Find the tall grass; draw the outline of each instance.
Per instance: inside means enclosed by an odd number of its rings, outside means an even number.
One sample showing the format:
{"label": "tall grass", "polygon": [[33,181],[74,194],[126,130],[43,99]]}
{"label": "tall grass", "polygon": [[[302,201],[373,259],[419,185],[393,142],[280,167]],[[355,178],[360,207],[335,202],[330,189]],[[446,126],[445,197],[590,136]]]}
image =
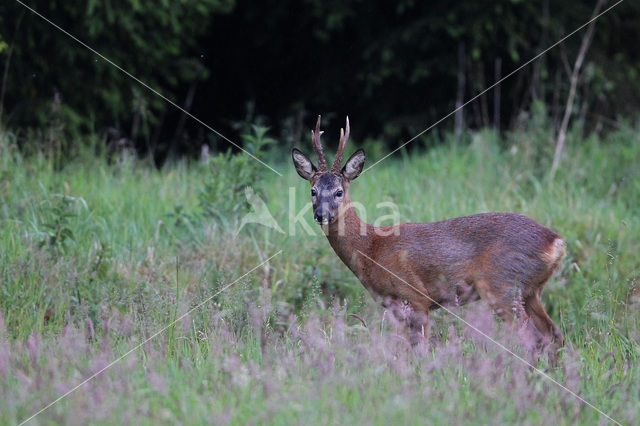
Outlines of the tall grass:
{"label": "tall grass", "polygon": [[[548,423],[606,422],[606,418],[444,312],[435,312],[428,345],[411,349],[398,325],[376,305],[337,258],[318,228],[309,236],[299,223],[290,231],[290,202],[296,214],[308,201],[308,184],[298,178],[290,164],[273,156],[271,164],[286,174],[281,178],[266,169],[228,156],[201,162],[180,162],[158,170],[129,156],[81,155],[66,164],[41,155],[20,156],[9,133],[2,133],[0,145],[0,424],[17,424],[281,249],[281,254],[34,419],[38,423],[265,423]],[[368,207],[371,219],[377,203],[390,200],[399,206],[402,221],[431,221],[485,211],[519,211],[554,229],[568,241],[568,257],[544,294],[544,304],[568,341],[556,368],[522,350],[512,331],[493,319],[480,302],[465,308],[458,313],[615,419],[631,425],[640,415],[640,291],[639,284],[640,220],[640,147],[638,129],[626,128],[602,138],[571,133],[568,154],[554,182],[548,182],[549,154],[542,149],[546,135],[533,125],[502,138],[489,131],[468,135],[468,143],[454,143],[386,160],[357,179],[351,186],[351,197]],[[258,168],[247,175],[285,233],[251,223],[238,232],[241,216],[248,210],[237,173],[246,167]],[[349,313],[359,314],[368,324],[364,325]]]}

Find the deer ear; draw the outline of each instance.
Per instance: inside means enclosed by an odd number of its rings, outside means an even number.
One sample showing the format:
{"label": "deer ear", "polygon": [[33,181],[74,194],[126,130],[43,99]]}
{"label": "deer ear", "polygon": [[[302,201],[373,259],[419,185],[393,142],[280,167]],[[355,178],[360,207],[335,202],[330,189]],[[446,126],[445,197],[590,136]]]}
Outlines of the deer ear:
{"label": "deer ear", "polygon": [[342,175],[348,180],[353,180],[359,176],[363,169],[365,161],[365,153],[363,149],[359,149],[348,159],[345,165],[342,169]]}
{"label": "deer ear", "polygon": [[311,176],[315,173],[317,169],[309,159],[302,152],[295,148],[292,151],[292,157],[295,168],[297,172],[303,179],[310,180]]}

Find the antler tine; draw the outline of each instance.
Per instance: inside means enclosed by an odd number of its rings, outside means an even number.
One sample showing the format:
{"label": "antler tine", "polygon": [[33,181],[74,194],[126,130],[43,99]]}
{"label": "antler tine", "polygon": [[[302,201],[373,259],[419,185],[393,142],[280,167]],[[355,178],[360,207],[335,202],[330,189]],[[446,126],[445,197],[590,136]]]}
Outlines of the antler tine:
{"label": "antler tine", "polygon": [[340,171],[344,150],[349,137],[350,131],[349,119],[347,115],[345,129],[341,128],[340,133],[340,139],[337,153],[332,167],[332,171]]}
{"label": "antler tine", "polygon": [[320,137],[323,132],[324,131],[320,131],[321,120],[321,116],[319,114],[317,121],[315,132],[312,130],[311,132],[312,136],[312,140],[314,148],[318,157],[318,165],[319,171],[326,171],[326,160],[324,156],[323,149],[320,141]]}

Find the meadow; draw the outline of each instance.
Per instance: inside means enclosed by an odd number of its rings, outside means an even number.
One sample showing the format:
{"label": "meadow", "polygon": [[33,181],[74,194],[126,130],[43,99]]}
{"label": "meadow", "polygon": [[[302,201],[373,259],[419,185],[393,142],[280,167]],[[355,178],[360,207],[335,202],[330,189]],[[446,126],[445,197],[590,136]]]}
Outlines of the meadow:
{"label": "meadow", "polygon": [[[416,141],[411,153],[400,152],[360,176],[351,186],[351,198],[374,210],[376,203],[390,201],[398,206],[402,222],[432,221],[487,211],[522,212],[559,233],[567,242],[567,257],[542,294],[545,307],[567,340],[556,367],[544,357],[530,358],[511,329],[494,319],[481,302],[455,311],[597,408],[591,407],[442,310],[434,312],[428,345],[412,349],[403,333],[336,256],[307,211],[305,217],[314,234],[292,219],[309,201],[309,186],[295,174],[289,155],[255,129],[254,152],[283,174],[282,178],[244,155],[222,154],[199,160],[173,162],[159,169],[129,153],[103,153],[96,139],[74,154],[18,150],[15,134],[0,132],[0,424],[19,424],[142,342],[142,346],[30,420],[28,424],[257,424],[355,424],[511,424],[604,424],[612,422],[600,412],[623,424],[637,424],[640,412],[640,130],[630,124],[601,136],[570,132],[566,158],[552,183],[547,176],[553,150],[548,128],[532,119],[516,132],[498,135],[490,130],[468,134],[459,142],[444,134],[441,145],[430,139]],[[244,187],[250,186],[265,202],[282,231],[252,223],[239,228],[248,209]],[[383,149],[367,140],[368,165],[383,157]],[[310,140],[298,146],[311,154]]]}

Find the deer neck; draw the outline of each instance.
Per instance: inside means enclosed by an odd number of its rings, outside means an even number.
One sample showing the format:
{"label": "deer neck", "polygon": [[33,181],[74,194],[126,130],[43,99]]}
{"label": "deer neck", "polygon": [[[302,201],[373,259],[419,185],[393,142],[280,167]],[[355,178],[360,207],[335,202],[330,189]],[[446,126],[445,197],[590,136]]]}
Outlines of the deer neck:
{"label": "deer neck", "polygon": [[358,275],[357,261],[360,256],[358,251],[369,253],[374,235],[374,227],[362,221],[358,216],[355,208],[350,198],[346,196],[339,211],[338,216],[334,222],[322,227],[333,249],[340,258],[352,271]]}

